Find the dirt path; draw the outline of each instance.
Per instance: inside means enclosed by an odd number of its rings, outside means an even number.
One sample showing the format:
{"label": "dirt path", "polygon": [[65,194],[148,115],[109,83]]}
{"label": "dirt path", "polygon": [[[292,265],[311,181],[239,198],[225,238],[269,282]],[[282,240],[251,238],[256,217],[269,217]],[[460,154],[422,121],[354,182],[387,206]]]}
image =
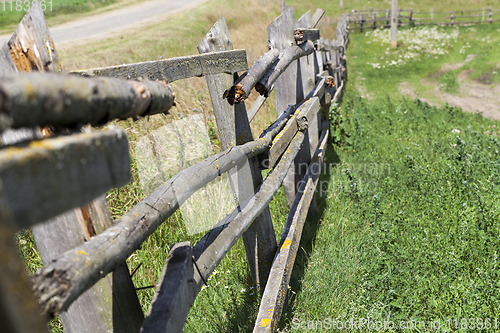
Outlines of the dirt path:
{"label": "dirt path", "polygon": [[[458,94],[451,94],[441,91],[438,84],[426,78],[421,81],[422,85],[432,87],[429,91],[422,95],[417,96],[411,84],[407,82],[402,82],[399,87],[399,91],[401,94],[417,98],[427,102],[432,105],[443,105],[446,103],[453,106],[459,107],[468,112],[480,112],[486,117],[491,119],[500,120],[500,84],[492,85],[486,84],[470,79],[471,70],[464,70],[458,74],[457,80],[460,86]],[[444,73],[447,71],[460,68],[463,63],[452,65],[445,64],[440,72]],[[500,63],[496,66],[500,69]]]}
{"label": "dirt path", "polygon": [[[136,29],[160,20],[166,16],[184,10],[189,10],[209,0],[155,0],[137,4],[112,11],[88,17],[49,28],[56,46],[84,43],[94,39],[99,39],[112,36],[122,31],[132,29]],[[0,35],[0,46],[7,42],[11,35]]]}

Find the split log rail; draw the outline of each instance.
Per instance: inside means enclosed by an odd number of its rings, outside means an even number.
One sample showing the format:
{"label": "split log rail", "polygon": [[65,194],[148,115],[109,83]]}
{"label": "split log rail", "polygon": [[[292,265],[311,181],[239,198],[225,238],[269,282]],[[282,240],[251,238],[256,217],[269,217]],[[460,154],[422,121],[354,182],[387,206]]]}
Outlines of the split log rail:
{"label": "split log rail", "polygon": [[[346,73],[346,49],[348,42],[349,18],[345,13],[336,27],[337,40],[323,39],[315,27],[325,12],[319,8],[312,16],[309,11],[295,22],[292,8],[288,7],[268,28],[270,50],[248,68],[245,50],[233,50],[225,18],[219,19],[198,46],[199,55],[77,71],[62,75],[56,52],[39,4],[30,9],[9,42],[0,49],[0,131],[3,145],[0,149],[0,313],[3,327],[10,332],[44,332],[47,319],[60,314],[65,332],[181,332],[193,302],[210,275],[239,238],[243,237],[252,277],[261,287],[262,301],[253,332],[276,332],[307,213],[314,204],[314,195],[329,136],[328,110],[331,102],[341,99]],[[124,132],[117,129],[82,131],[84,125],[102,126],[115,119],[137,118],[169,111],[175,104],[175,92],[166,82],[202,75],[206,78],[224,151],[181,171],[159,187],[116,221],[112,221],[102,193],[130,182],[130,162],[128,141]],[[223,173],[228,173],[237,208],[218,223],[193,247],[188,241],[171,246],[147,317],[143,316],[125,260],[194,193]],[[15,232],[31,226],[44,266],[30,280],[25,272],[14,241]],[[282,184],[285,188],[290,210],[279,243],[274,237],[274,228],[268,205]],[[255,140],[248,125],[274,89],[276,97],[277,119]],[[247,112],[245,102],[254,87],[260,95]],[[266,179],[262,179],[261,168],[271,169]]]}
{"label": "split log rail", "polygon": [[[398,26],[408,26],[431,25],[451,26],[500,22],[500,9],[493,9],[490,7],[476,10],[453,11],[447,12],[434,12],[432,7],[430,12],[417,12],[412,9],[398,9],[397,18],[398,16]],[[355,10],[353,9],[349,16],[351,26],[350,30],[357,30],[361,31],[380,28],[390,28],[391,9],[383,10]]]}

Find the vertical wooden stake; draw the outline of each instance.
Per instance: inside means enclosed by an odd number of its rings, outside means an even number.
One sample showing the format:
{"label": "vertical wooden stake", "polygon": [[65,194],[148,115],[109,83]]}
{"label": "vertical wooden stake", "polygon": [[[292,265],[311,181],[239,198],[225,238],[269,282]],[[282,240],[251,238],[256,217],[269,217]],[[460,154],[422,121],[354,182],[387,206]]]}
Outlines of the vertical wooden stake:
{"label": "vertical wooden stake", "polygon": [[431,23],[433,20],[433,6],[431,6]]}
{"label": "vertical wooden stake", "polygon": [[[235,145],[240,145],[253,140],[246,110],[244,103],[234,105],[234,109],[222,96],[224,91],[233,85],[233,76],[229,74],[208,74],[205,75],[223,148],[223,150]],[[247,257],[253,279],[260,285],[261,292],[264,291],[268,276],[277,247],[269,206],[256,218],[251,226],[243,235]],[[238,205],[244,206],[247,200],[253,196],[255,190],[261,185],[263,181],[257,158],[250,159],[248,164],[238,167],[238,171],[230,173],[230,181]],[[197,49],[201,53],[229,50],[233,49],[225,19],[223,17],[218,20],[199,44]]]}
{"label": "vertical wooden stake", "polygon": [[343,9],[343,0],[340,0],[340,9]]}
{"label": "vertical wooden stake", "polygon": [[397,0],[392,0],[391,15],[391,45],[392,49],[397,47],[397,35],[398,21],[398,17]]}
{"label": "vertical wooden stake", "polygon": [[492,14],[492,9],[493,8],[489,7],[489,18],[490,24],[493,23]]}

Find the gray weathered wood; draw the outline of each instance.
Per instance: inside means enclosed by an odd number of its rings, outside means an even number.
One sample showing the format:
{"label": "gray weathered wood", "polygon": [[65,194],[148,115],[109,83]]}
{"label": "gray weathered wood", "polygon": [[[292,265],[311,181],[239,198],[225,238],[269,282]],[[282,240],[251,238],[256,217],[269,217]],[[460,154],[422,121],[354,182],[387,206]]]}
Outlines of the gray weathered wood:
{"label": "gray weathered wood", "polygon": [[24,146],[7,147],[0,151],[0,175],[5,191],[4,204],[12,210],[16,223],[19,229],[38,223],[62,213],[69,209],[87,204],[99,195],[112,188],[122,186],[130,181],[130,162],[128,150],[128,143],[125,133],[120,130],[109,130],[100,132],[78,134],[31,142]]}
{"label": "gray weathered wood", "polygon": [[299,247],[302,232],[307,213],[313,198],[321,170],[321,164],[325,154],[326,144],[328,140],[328,128],[325,123],[321,138],[321,143],[317,148],[313,158],[299,189],[287,218],[280,242],[280,247],[275,257],[270,275],[270,279],[262,298],[259,311],[253,332],[257,333],[268,332],[276,332],[278,324],[286,297],[288,287],[297,251]]}
{"label": "gray weathered wood", "polygon": [[143,326],[143,332],[181,332],[189,310],[202,287],[208,280],[210,275],[244,232],[250,228],[253,222],[268,205],[278,190],[295,156],[298,152],[304,137],[302,133],[297,133],[289,148],[275,169],[270,173],[259,189],[250,200],[249,204],[241,208],[237,208],[217,225],[200,240],[192,250],[195,269],[190,260],[190,246],[185,243],[176,244],[171,251],[163,272],[162,284],[165,284],[165,288],[161,287],[158,293],[157,304],[150,307],[151,313],[156,315],[150,319],[146,319],[147,325],[147,331]]}
{"label": "gray weathered wood", "polygon": [[[269,88],[276,83],[275,91],[278,93],[276,89],[281,83],[280,78],[288,73],[288,69],[290,65],[294,66],[296,74],[298,65],[293,65],[295,60],[310,54],[314,51],[314,45],[310,40],[298,46],[292,46],[285,49],[280,55],[279,61],[272,67],[265,74],[255,87],[258,92],[262,95],[269,96]],[[300,86],[302,89],[302,82],[298,76],[294,80],[295,84]],[[295,91],[294,95],[296,95]],[[302,95],[300,99],[302,99]]]}
{"label": "gray weathered wood", "polygon": [[[122,262],[115,271],[83,294],[72,305],[68,310],[61,314],[61,320],[66,333],[91,332],[138,332],[143,320],[143,314],[126,263]],[[32,233],[42,260],[45,265],[66,251],[84,243],[90,236],[89,232],[93,230],[98,233],[112,224],[112,219],[104,196],[100,196],[87,206],[71,210],[54,218],[45,223],[36,225],[32,229]],[[43,50],[47,53],[47,57],[31,57],[28,61],[37,63],[30,66],[23,66],[23,61],[13,61],[12,54],[22,59],[23,54],[15,51],[11,54],[7,43],[1,52],[4,56],[0,56],[0,72],[5,73],[35,69],[42,71],[61,71],[56,51],[39,4],[36,3],[23,20],[11,40],[11,45],[40,45],[40,39],[44,46]],[[9,129],[2,133],[2,143],[11,145],[24,140],[43,139],[42,131],[38,127],[34,128]],[[25,56],[30,56],[33,50],[22,50]],[[35,330],[24,329],[23,332],[30,332]],[[27,315],[24,308],[21,315]]]}
{"label": "gray weathered wood", "polygon": [[133,118],[160,113],[166,113],[174,104],[174,93],[172,88],[163,82],[149,81],[137,82],[111,78],[94,78],[90,79],[60,74],[36,73],[23,73],[0,76],[0,112],[11,124],[13,128],[53,125],[64,127],[76,127],[87,124],[96,125],[102,125],[114,119],[125,119],[129,117]]}
{"label": "gray weathered wood", "polygon": [[[262,95],[259,95],[248,111],[248,118],[249,122],[251,122],[262,106],[267,99],[267,97]],[[270,89],[270,91],[274,90],[274,86],[273,85]]]}
{"label": "gray weathered wood", "polygon": [[42,318],[39,308],[33,295],[31,290],[32,284],[27,274],[22,260],[19,255],[19,250],[15,241],[15,235],[17,231],[13,217],[8,206],[4,205],[3,197],[5,193],[0,184],[0,295],[0,312],[1,328],[2,332],[22,333],[29,332],[37,333],[42,332],[47,332],[46,323],[48,318]]}
{"label": "gray weathered wood", "polygon": [[228,73],[232,73],[248,69],[246,53],[246,50],[224,50],[205,54],[174,58],[162,60],[144,62],[100,68],[70,71],[70,74],[75,74],[87,76],[102,76],[132,79],[165,80],[170,83],[177,80],[209,74]]}
{"label": "gray weathered wood", "polygon": [[[268,26],[267,30],[269,45],[270,48],[275,48],[282,52],[288,47],[297,45],[294,39],[294,24],[293,11],[292,7],[288,7],[285,11]],[[278,116],[287,109],[288,105],[294,105],[297,101],[296,97],[297,75],[297,67],[295,63],[291,66],[287,65],[287,69],[282,75],[277,78],[275,88],[277,114]],[[272,83],[266,86],[268,92]],[[283,66],[284,62],[283,61],[281,66]]]}
{"label": "gray weathered wood", "polygon": [[[294,113],[281,132],[276,136],[268,153],[261,157],[261,164],[267,168],[272,168],[279,160],[298,130],[303,130],[307,129],[309,123],[313,121],[313,116],[315,116],[319,110],[319,101],[318,97],[313,97],[302,104]],[[301,117],[301,122],[297,121],[299,116]]]}
{"label": "gray weathered wood", "polygon": [[318,8],[313,15],[311,21],[311,28],[315,28],[323,16],[325,12],[325,10]]}
{"label": "gray weathered wood", "polygon": [[[253,140],[246,110],[244,104],[236,104],[233,109],[226,101],[221,98],[225,90],[232,85],[231,76],[227,74],[217,74],[213,75],[206,75],[207,82],[215,115],[220,138],[223,146],[228,147],[235,145],[240,145]],[[276,241],[270,211],[268,207],[263,210],[261,215],[257,217],[252,225],[243,236],[249,266],[254,281],[259,284],[262,293],[266,283],[268,274],[276,248]],[[253,158],[243,165],[230,171],[230,181],[237,206],[243,207],[262,183],[262,176],[259,166],[258,158]],[[202,53],[232,49],[232,44],[224,17],[221,17],[213,26],[198,46],[198,51]]]}
{"label": "gray weathered wood", "polygon": [[314,122],[315,118],[317,118],[317,113],[319,110],[320,105],[318,97],[313,97],[307,101],[301,109],[297,116],[297,123],[299,130],[303,131],[307,129],[311,130],[311,126]]}
{"label": "gray weathered wood", "polygon": [[[67,309],[76,298],[124,261],[167,219],[172,215],[183,202],[193,193],[222,174],[269,149],[273,139],[283,128],[286,124],[290,115],[285,113],[263,132],[259,139],[240,146],[234,146],[223,152],[214,155],[188,168],[183,170],[136,205],[121,218],[111,227],[73,250],[68,251],[36,273],[35,278],[35,289],[44,312],[53,316]],[[72,281],[71,285],[67,285],[66,281]]]}
{"label": "gray weathered wood", "polygon": [[296,42],[304,42],[309,40],[311,41],[315,41],[319,39],[320,37],[320,33],[318,29],[297,28],[294,31],[294,37]]}
{"label": "gray weathered wood", "polygon": [[[127,265],[123,262],[114,271],[85,292],[65,311],[60,314],[64,329],[66,333],[79,332],[138,332],[144,319],[141,307],[134,288]],[[66,252],[86,242],[112,225],[112,219],[104,195],[95,200],[89,205],[69,211],[56,217],[45,223],[33,226],[32,231],[40,255],[45,266]]]}
{"label": "gray weathered wood", "polygon": [[171,248],[160,277],[161,282],[156,291],[141,329],[143,333],[153,332],[157,333],[162,332],[182,332],[191,304],[187,301],[194,292],[195,287],[192,253],[190,242],[176,243]]}
{"label": "gray weathered wood", "polygon": [[12,60],[17,70],[21,72],[25,72],[34,70],[41,71],[61,71],[61,67],[58,58],[52,39],[41,8],[40,2],[35,1],[24,17],[16,30],[8,42],[7,46],[10,52]]}
{"label": "gray weathered wood", "polygon": [[249,70],[242,75],[234,84],[232,87],[224,92],[223,97],[227,100],[230,105],[241,103],[248,97],[251,91],[256,84],[264,75],[267,70],[277,61],[280,54],[277,49],[271,49],[256,61]]}
{"label": "gray weathered wood", "polygon": [[396,49],[397,45],[397,37],[398,19],[398,15],[397,0],[392,0],[391,7],[391,47]]}

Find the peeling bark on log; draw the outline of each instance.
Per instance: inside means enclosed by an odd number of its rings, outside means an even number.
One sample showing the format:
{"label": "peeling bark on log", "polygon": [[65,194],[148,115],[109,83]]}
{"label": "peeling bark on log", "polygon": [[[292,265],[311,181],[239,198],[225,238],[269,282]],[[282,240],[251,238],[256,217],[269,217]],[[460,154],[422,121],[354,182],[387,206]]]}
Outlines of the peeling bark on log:
{"label": "peeling bark on log", "polygon": [[61,68],[49,30],[44,17],[40,2],[36,1],[24,17],[15,32],[7,43],[7,49],[9,50],[12,61],[17,71],[24,72],[35,70],[38,71],[53,71],[60,72]]}
{"label": "peeling bark on log", "polygon": [[[170,216],[174,213],[181,204],[193,193],[223,173],[228,171],[236,165],[241,164],[247,159],[254,157],[269,149],[273,139],[284,127],[290,115],[284,114],[263,133],[259,139],[240,146],[232,147],[224,152],[212,156],[180,172],[131,209],[111,227],[82,245],[66,253],[36,273],[34,278],[35,286],[35,291],[44,312],[53,316],[67,309],[76,298],[124,261]],[[184,189],[184,191],[175,193],[174,189]]]}
{"label": "peeling bark on log", "polygon": [[[236,104],[233,108],[222,99],[223,92],[231,83],[231,77],[225,73],[215,75],[206,75],[207,82],[222,144],[227,147],[235,144],[239,145],[253,140],[246,110],[244,103]],[[255,282],[259,284],[263,292],[276,247],[276,241],[270,211],[267,206],[255,220],[251,226],[243,235],[243,239],[251,273]],[[262,175],[258,163],[258,158],[253,158],[243,165],[230,171],[229,178],[237,206],[244,206],[262,183]],[[218,20],[199,44],[198,49],[200,53],[232,49],[232,44],[224,17]]]}
{"label": "peeling bark on log", "polygon": [[324,124],[320,144],[317,148],[310,165],[298,191],[291,209],[288,215],[282,235],[279,250],[275,257],[270,275],[270,281],[266,287],[261,303],[253,333],[276,332],[287,294],[287,290],[300,241],[305,220],[314,195],[321,170],[321,164],[325,155],[326,145],[328,138],[328,125]]}
{"label": "peeling bark on log", "polygon": [[102,125],[114,119],[125,119],[129,117],[133,118],[160,113],[166,113],[174,104],[174,93],[171,87],[164,83],[152,81],[127,81],[110,78],[83,78],[58,74],[25,73],[21,74],[0,76],[0,114],[9,121],[14,128],[51,125],[74,128],[85,124]]}
{"label": "peeling bark on log", "polygon": [[5,191],[4,198],[4,204],[12,210],[14,218],[19,229],[47,220],[72,208],[85,205],[109,189],[124,185],[130,181],[130,163],[127,138],[124,132],[120,130],[111,130],[91,133],[85,133],[30,142],[24,146],[20,145],[5,148],[0,151],[0,176]]}
{"label": "peeling bark on log", "polygon": [[311,41],[307,41],[307,42],[299,46],[293,46],[289,47],[283,51],[278,62],[273,66],[255,86],[256,89],[261,95],[268,96],[269,92],[269,89],[276,81],[285,71],[289,67],[291,63],[301,57],[306,56],[310,54],[314,51],[314,46]]}
{"label": "peeling bark on log", "polygon": [[71,71],[70,74],[76,74],[86,76],[103,76],[130,79],[164,80],[170,83],[177,80],[210,74],[226,73],[230,74],[248,69],[247,63],[246,50],[227,50],[197,55],[131,64],[101,68]]}
{"label": "peeling bark on log", "polygon": [[242,103],[249,95],[251,91],[256,84],[264,75],[269,68],[278,60],[279,52],[277,49],[271,49],[256,61],[249,70],[240,77],[231,88],[225,91],[223,96],[228,102],[231,105]]}

